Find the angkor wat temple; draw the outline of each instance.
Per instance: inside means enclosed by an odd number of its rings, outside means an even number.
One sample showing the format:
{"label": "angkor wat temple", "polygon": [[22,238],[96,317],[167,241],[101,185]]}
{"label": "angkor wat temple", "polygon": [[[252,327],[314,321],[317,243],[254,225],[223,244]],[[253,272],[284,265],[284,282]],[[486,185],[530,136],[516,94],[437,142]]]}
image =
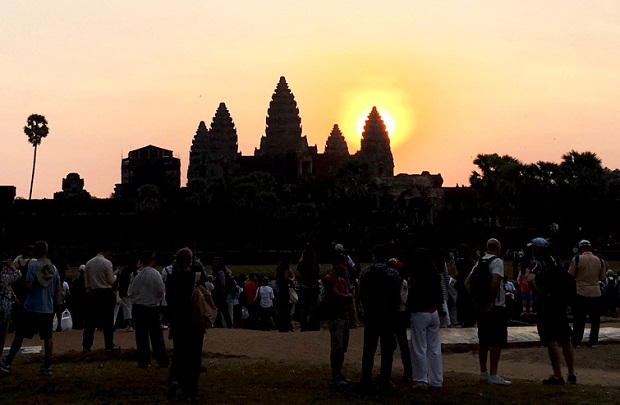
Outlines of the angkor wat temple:
{"label": "angkor wat temple", "polygon": [[346,141],[337,124],[333,128],[326,141],[324,153],[319,153],[317,146],[309,146],[306,136],[302,136],[301,117],[294,97],[284,77],[280,77],[267,112],[265,135],[260,140],[260,147],[255,149],[254,156],[242,156],[238,149],[236,128],[225,103],[220,103],[209,129],[204,122],[200,122],[192,143],[187,177],[189,181],[196,178],[205,178],[211,182],[226,182],[236,175],[257,171],[264,171],[272,174],[279,182],[294,183],[307,181],[312,178],[334,176],[343,163],[353,158],[367,163],[372,175],[381,178],[391,178],[394,174],[394,163],[387,130],[376,108],[370,112],[362,135],[361,148],[357,153],[351,155]]}

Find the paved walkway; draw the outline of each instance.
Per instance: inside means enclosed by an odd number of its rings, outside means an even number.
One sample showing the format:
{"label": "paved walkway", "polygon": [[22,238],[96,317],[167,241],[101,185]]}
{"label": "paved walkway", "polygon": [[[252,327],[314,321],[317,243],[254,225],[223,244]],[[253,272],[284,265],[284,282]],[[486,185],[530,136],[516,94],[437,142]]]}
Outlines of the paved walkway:
{"label": "paved walkway", "polygon": [[[441,332],[442,345],[478,345],[477,328],[443,328]],[[513,344],[528,343],[535,344],[539,342],[539,337],[535,326],[524,326],[520,327],[508,327],[508,343]],[[599,334],[599,342],[620,342],[620,328],[614,327],[601,327]],[[67,338],[71,334],[75,341],[71,346],[74,349],[79,346],[79,341],[81,338],[81,331],[69,331],[59,335],[55,335],[55,344],[60,339]],[[126,341],[119,341],[124,348],[134,347],[134,341],[133,334],[127,334],[123,332],[117,332],[116,335],[120,338],[124,337]],[[20,350],[24,354],[35,354],[41,352],[42,346],[25,346]],[[590,329],[586,328],[583,341],[587,341]],[[9,347],[4,347],[4,356],[8,353]],[[12,334],[6,338],[8,342],[12,341]],[[60,352],[64,351],[59,346]],[[218,331],[214,330],[211,333]]]}

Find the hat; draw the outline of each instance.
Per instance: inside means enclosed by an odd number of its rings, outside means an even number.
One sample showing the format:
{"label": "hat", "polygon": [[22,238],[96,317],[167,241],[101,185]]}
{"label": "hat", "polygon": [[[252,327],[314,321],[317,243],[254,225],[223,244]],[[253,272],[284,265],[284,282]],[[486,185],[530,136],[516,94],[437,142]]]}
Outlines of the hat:
{"label": "hat", "polygon": [[392,267],[398,270],[400,270],[402,267],[402,263],[399,259],[395,258],[392,258],[388,260],[388,264]]}
{"label": "hat", "polygon": [[335,247],[334,247],[336,251],[343,251],[344,249],[343,245],[341,244],[336,244]]}
{"label": "hat", "polygon": [[547,240],[541,237],[539,237],[532,239],[527,245],[527,247],[531,247],[534,246],[544,248],[544,247],[548,247],[549,245]]}
{"label": "hat", "polygon": [[81,272],[85,271],[86,266],[83,264],[79,266],[79,271]]}
{"label": "hat", "polygon": [[38,261],[35,271],[35,274],[38,282],[44,287],[47,287],[52,282],[55,273],[55,269],[50,260],[46,258],[43,258]]}
{"label": "hat", "polygon": [[591,245],[590,241],[583,239],[585,240],[581,240],[578,244],[578,247],[591,247]]}

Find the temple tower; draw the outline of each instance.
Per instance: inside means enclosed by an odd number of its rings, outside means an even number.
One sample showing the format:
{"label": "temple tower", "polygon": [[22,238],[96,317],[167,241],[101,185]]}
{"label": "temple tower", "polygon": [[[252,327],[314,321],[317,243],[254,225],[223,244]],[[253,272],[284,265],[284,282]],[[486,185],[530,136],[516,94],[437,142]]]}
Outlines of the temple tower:
{"label": "temple tower", "polygon": [[212,181],[224,180],[236,174],[238,155],[238,138],[236,128],[225,103],[220,103],[211,124],[211,128],[207,130],[206,125],[201,122],[194,138],[190,152],[190,163],[188,169],[188,181],[196,177],[202,177]]}
{"label": "temple tower", "polygon": [[325,151],[325,156],[331,157],[342,158],[349,157],[349,153],[347,144],[345,139],[337,124],[334,124],[333,128],[326,142]]}
{"label": "temple tower", "polygon": [[362,135],[361,148],[357,155],[364,161],[367,162],[373,175],[380,177],[392,177],[394,172],[394,161],[390,146],[390,141],[386,127],[376,107],[373,107],[366,121]]}

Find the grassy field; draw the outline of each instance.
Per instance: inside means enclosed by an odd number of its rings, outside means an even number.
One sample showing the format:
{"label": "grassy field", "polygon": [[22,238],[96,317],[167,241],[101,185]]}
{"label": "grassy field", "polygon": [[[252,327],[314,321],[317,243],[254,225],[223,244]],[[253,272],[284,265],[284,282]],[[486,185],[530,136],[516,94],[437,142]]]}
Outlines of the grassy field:
{"label": "grassy field", "polygon": [[[448,373],[444,374],[445,384],[442,392],[420,392],[401,385],[399,390],[389,395],[369,395],[362,393],[355,384],[348,390],[335,390],[329,385],[327,365],[300,363],[294,361],[274,362],[267,360],[207,353],[204,361],[207,371],[200,379],[200,397],[202,403],[229,404],[246,402],[271,404],[294,403],[345,403],[368,404],[388,403],[479,404],[526,404],[537,402],[548,404],[617,404],[620,390],[616,382],[606,381],[599,385],[585,385],[554,387],[543,386],[537,381],[513,379],[514,386],[508,388],[481,384],[472,374]],[[165,397],[168,370],[155,367],[151,369],[136,369],[135,351],[126,351],[111,357],[98,350],[86,355],[80,352],[71,352],[56,357],[53,376],[45,377],[36,375],[42,358],[38,355],[17,358],[10,375],[0,377],[0,404],[20,404],[43,403],[48,404],[77,403],[136,404],[170,402]],[[620,345],[607,345],[606,360],[599,366],[617,369],[620,361]],[[359,374],[353,373],[348,376],[355,381],[359,379]]]}

